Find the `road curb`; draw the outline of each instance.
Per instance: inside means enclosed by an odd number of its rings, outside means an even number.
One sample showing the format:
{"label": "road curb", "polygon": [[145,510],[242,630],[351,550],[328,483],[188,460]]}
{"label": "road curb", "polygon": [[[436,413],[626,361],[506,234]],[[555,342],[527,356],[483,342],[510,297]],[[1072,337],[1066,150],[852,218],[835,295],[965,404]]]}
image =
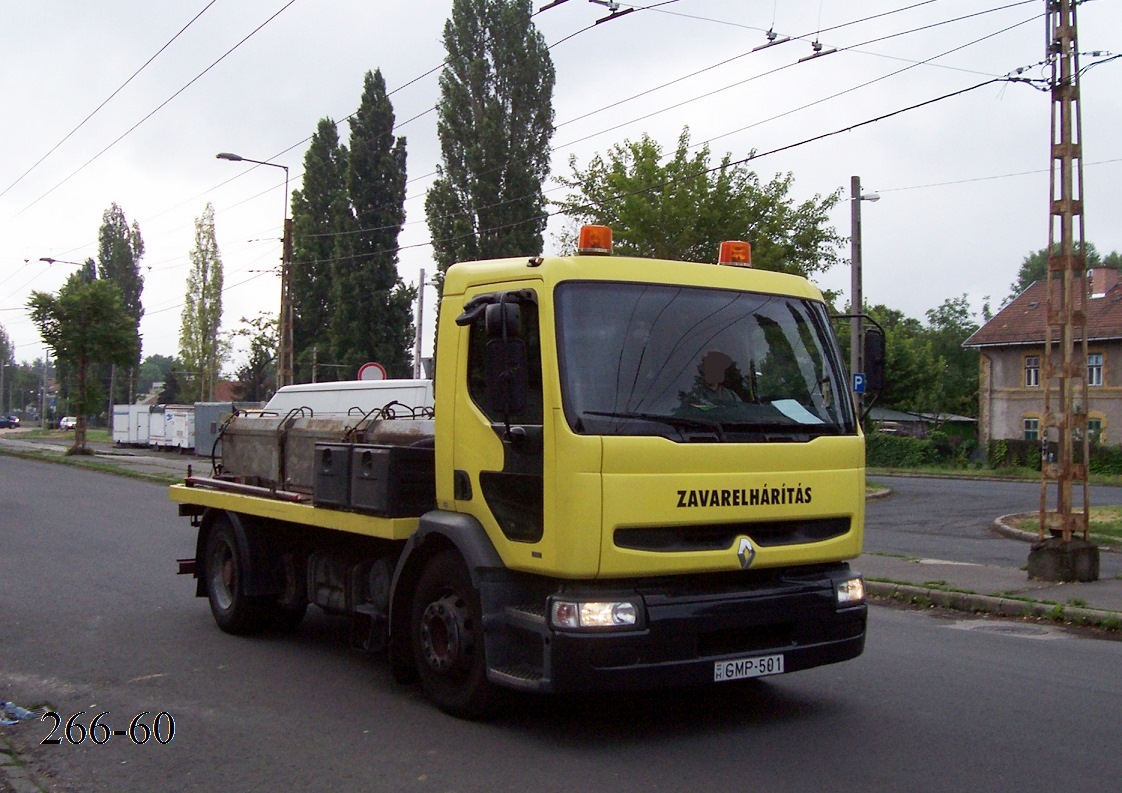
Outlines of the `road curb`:
{"label": "road curb", "polygon": [[893,582],[866,580],[867,591],[874,597],[896,600],[911,603],[926,603],[953,610],[974,613],[985,613],[1006,617],[1033,617],[1115,629],[1122,628],[1122,612],[1094,609],[1010,598],[951,591]]}
{"label": "road curb", "polygon": [[23,759],[9,736],[0,731],[0,790],[10,791],[14,793],[43,793],[49,789],[43,780],[35,774]]}
{"label": "road curb", "polygon": [[[995,534],[1008,538],[1024,542],[1033,543],[1038,542],[1038,534],[1020,529],[1010,524],[1013,519],[1038,516],[1037,512],[1030,513],[1013,513],[1000,516],[994,520],[991,529]],[[1117,553],[1122,552],[1122,548],[1111,545],[1101,544],[1097,546],[1101,552],[1110,553]]]}

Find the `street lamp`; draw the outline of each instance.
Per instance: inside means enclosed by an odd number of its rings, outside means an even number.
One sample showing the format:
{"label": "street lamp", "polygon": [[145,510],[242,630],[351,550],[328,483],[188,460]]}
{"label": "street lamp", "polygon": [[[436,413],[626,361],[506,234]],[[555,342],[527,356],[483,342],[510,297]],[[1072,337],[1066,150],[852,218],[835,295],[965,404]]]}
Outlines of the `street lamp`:
{"label": "street lamp", "polygon": [[[851,318],[850,363],[851,377],[864,372],[862,328],[863,297],[862,290],[861,208],[861,201],[876,202],[881,197],[875,193],[862,194],[860,176],[851,176]],[[859,418],[862,414],[863,404],[863,391],[858,393],[856,378],[852,384],[854,406]]]}
{"label": "street lamp", "polygon": [[93,273],[87,274],[84,269],[93,264],[92,260],[83,263],[58,259],[51,257],[40,257],[39,261],[46,263],[50,265],[59,264],[71,265],[83,268],[83,277],[87,280],[89,280],[89,275],[93,275]]}
{"label": "street lamp", "polygon": [[291,278],[292,240],[291,220],[288,216],[289,168],[282,164],[252,159],[228,152],[217,153],[216,158],[233,162],[245,162],[284,169],[285,176],[281,282],[280,312],[278,319],[278,334],[279,338],[277,380],[278,388],[291,384],[293,380],[293,352]]}

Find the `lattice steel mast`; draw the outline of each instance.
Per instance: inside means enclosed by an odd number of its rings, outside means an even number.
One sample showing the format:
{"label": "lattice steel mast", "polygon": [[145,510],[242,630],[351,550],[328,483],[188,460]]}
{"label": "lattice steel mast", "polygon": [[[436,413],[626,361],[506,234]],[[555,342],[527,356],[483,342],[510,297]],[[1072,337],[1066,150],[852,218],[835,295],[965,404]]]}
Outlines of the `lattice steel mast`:
{"label": "lattice steel mast", "polygon": [[[1043,453],[1040,501],[1040,542],[1050,533],[1069,543],[1077,532],[1087,541],[1089,504],[1087,411],[1088,407],[1086,310],[1088,297],[1085,265],[1082,163],[1075,0],[1046,0],[1047,58],[1051,68],[1051,191],[1047,286],[1047,317],[1044,356],[1044,412],[1042,432]],[[1050,513],[1046,505],[1049,482],[1056,482],[1056,510]],[[1080,483],[1083,497],[1082,511],[1075,510],[1072,489]]]}

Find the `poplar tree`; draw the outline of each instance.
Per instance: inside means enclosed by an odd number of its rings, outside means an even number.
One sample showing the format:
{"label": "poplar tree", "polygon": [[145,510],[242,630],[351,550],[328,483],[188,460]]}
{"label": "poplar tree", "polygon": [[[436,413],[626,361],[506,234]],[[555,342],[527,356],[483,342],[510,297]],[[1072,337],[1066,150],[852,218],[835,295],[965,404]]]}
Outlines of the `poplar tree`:
{"label": "poplar tree", "polygon": [[215,234],[213,205],[208,202],[203,213],[195,222],[195,248],[190,252],[191,271],[188,276],[184,307],[181,317],[180,344],[180,357],[187,373],[187,383],[180,397],[186,401],[208,401],[212,399],[228,345],[219,335],[222,311],[223,269]]}
{"label": "poplar tree", "polygon": [[292,194],[293,260],[291,270],[294,360],[298,369],[297,382],[311,379],[311,364],[315,347],[326,353],[328,346],[327,329],[332,315],[332,284],[339,233],[348,227],[349,210],[347,192],[347,147],[341,144],[335,122],[328,117],[320,120],[304,159],[303,187]]}
{"label": "poplar tree", "polygon": [[141,300],[144,283],[140,270],[140,261],[144,253],[144,245],[139,226],[135,221],[130,226],[122,208],[114,202],[103,214],[102,224],[99,230],[97,272],[100,279],[110,280],[118,287],[125,311],[133,320],[137,354],[136,360],[127,363],[128,377],[124,389],[119,388],[116,365],[111,366],[110,385],[110,404],[117,401],[122,391],[126,402],[131,402],[134,378],[138,366],[141,347],[139,327],[144,311]]}
{"label": "poplar tree", "polygon": [[448,57],[439,80],[440,94],[437,129],[442,155],[437,177],[426,196],[426,215],[433,240],[434,256],[441,273],[456,261],[542,253],[547,216],[542,185],[549,172],[549,148],[553,130],[552,94],[555,80],[554,68],[544,39],[532,22],[531,0],[454,0],[443,34]]}
{"label": "poplar tree", "polygon": [[360,107],[350,121],[349,152],[347,158],[347,184],[351,212],[336,240],[330,331],[331,353],[344,378],[355,378],[359,366],[368,361],[382,363],[390,377],[409,377],[413,336],[412,311],[415,289],[404,285],[398,274],[398,238],[403,224],[406,172],[406,138],[393,136],[395,117],[380,70],[366,73]]}

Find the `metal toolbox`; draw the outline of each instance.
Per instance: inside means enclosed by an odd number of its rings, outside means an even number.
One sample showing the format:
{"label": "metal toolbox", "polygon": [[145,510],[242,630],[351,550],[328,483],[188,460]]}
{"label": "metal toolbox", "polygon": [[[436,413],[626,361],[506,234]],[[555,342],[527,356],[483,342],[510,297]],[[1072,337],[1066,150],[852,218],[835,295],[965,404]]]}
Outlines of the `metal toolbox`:
{"label": "metal toolbox", "polygon": [[352,445],[339,443],[316,443],[314,447],[314,461],[313,504],[318,506],[349,507],[350,503]]}
{"label": "metal toolbox", "polygon": [[357,444],[352,448],[350,504],[353,509],[390,517],[417,516],[433,508],[435,504],[435,461],[433,448]]}

